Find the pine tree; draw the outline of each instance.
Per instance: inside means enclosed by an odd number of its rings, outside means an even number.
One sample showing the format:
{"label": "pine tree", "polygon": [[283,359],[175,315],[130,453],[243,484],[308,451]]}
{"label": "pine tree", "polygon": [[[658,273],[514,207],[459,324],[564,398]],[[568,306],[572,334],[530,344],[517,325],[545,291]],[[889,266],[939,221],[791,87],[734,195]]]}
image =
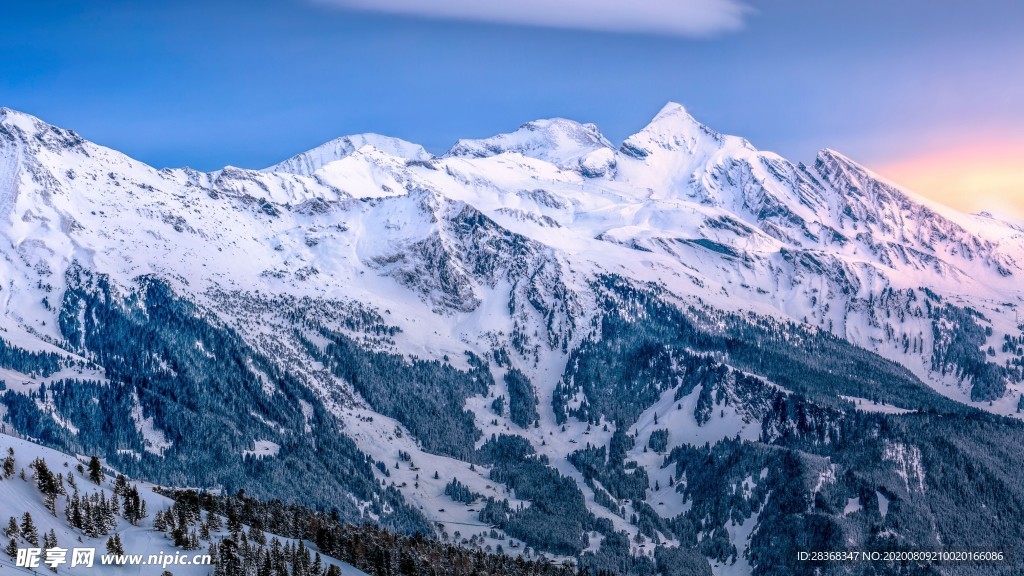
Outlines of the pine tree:
{"label": "pine tree", "polygon": [[4,531],[4,535],[9,538],[14,539],[20,536],[20,530],[17,519],[13,515],[10,519],[8,527]]}
{"label": "pine tree", "polygon": [[[51,529],[50,531],[44,534],[43,541],[43,547],[45,551],[50,549],[57,548],[58,546],[57,538],[55,532]],[[50,565],[49,568],[53,573],[57,571],[56,565]]]}
{"label": "pine tree", "polygon": [[144,500],[139,495],[137,485],[130,488],[124,487],[122,491],[124,502],[124,518],[133,524],[137,524],[139,520],[146,517],[147,513]]}
{"label": "pine tree", "polygon": [[262,530],[255,526],[250,526],[249,533],[249,537],[252,541],[258,545],[262,546],[266,544],[265,534]]}
{"label": "pine tree", "polygon": [[258,572],[256,576],[274,576],[273,565],[272,558],[269,551],[266,551],[263,556],[263,560]]}
{"label": "pine tree", "polygon": [[118,474],[115,480],[114,490],[114,494],[123,496],[127,496],[128,487],[128,483],[126,477],[122,474]]}
{"label": "pine tree", "polygon": [[32,544],[35,548],[39,546],[38,532],[29,512],[26,511],[22,519],[21,528],[21,535],[27,542]]}
{"label": "pine tree", "polygon": [[81,528],[86,535],[91,537],[95,537],[99,535],[97,528],[95,508],[92,503],[92,500],[88,497],[82,498],[81,509],[82,521]]}
{"label": "pine tree", "polygon": [[72,501],[70,496],[66,497],[65,516],[65,521],[69,526],[74,527],[74,511],[72,505]]}
{"label": "pine tree", "polygon": [[300,539],[298,545],[293,562],[298,566],[303,564],[304,561],[308,561],[308,553],[304,545],[304,541]]}
{"label": "pine tree", "polygon": [[166,523],[163,511],[158,510],[154,518],[153,528],[157,531],[162,532],[166,531]]}
{"label": "pine tree", "polygon": [[100,523],[102,527],[102,532],[107,533],[115,528],[117,524],[117,520],[111,505],[109,501],[106,500],[104,493],[101,492],[99,508],[100,512]]}
{"label": "pine tree", "polygon": [[81,499],[77,490],[74,491],[71,501],[71,517],[72,515],[71,525],[76,528],[81,529],[83,528],[83,516],[82,512]]}
{"label": "pine tree", "polygon": [[171,536],[175,546],[185,548],[188,546],[188,533],[184,525],[179,524],[171,530]]}
{"label": "pine tree", "polygon": [[115,534],[107,539],[105,546],[106,553],[109,555],[119,556],[123,554],[123,550],[119,550],[119,544],[118,542],[119,538],[117,534]]}
{"label": "pine tree", "polygon": [[234,513],[234,510],[230,510],[228,514],[227,527],[228,531],[234,534],[240,532],[242,529],[242,522],[238,515]]}
{"label": "pine tree", "polygon": [[46,494],[51,491],[51,481],[52,475],[43,459],[38,458],[30,463],[29,467],[32,471],[32,477],[36,482],[36,487],[41,493]]}
{"label": "pine tree", "polygon": [[8,456],[4,458],[3,463],[3,474],[4,478],[9,479],[14,476],[15,471],[16,467],[16,462],[14,456],[14,452],[13,448],[9,448],[8,452]]}
{"label": "pine tree", "polygon": [[44,497],[44,505],[49,512],[54,516],[57,514],[56,509],[56,495],[48,493]]}
{"label": "pine tree", "polygon": [[91,456],[88,467],[90,481],[98,485],[102,483],[104,479],[104,474],[99,460],[97,456]]}
{"label": "pine tree", "polygon": [[107,540],[106,547],[106,551],[109,555],[120,556],[124,556],[124,550],[120,540],[119,535],[115,534]]}
{"label": "pine tree", "polygon": [[12,559],[16,558],[18,550],[18,546],[16,540],[12,538],[5,549],[5,551]]}
{"label": "pine tree", "polygon": [[105,497],[102,492],[94,495],[95,499],[91,508],[93,517],[92,522],[94,529],[98,535],[106,534],[107,520],[107,509]]}
{"label": "pine tree", "polygon": [[221,520],[220,516],[211,512],[207,513],[206,521],[211,531],[216,532],[221,530],[223,526]]}

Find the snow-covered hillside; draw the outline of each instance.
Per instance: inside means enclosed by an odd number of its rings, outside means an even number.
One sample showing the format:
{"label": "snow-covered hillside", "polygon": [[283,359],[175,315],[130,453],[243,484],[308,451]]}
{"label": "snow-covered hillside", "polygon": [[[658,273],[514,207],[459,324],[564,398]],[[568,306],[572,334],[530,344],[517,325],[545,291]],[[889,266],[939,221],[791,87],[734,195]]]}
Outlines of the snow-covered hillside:
{"label": "snow-covered hillside", "polygon": [[[31,465],[41,459],[53,475],[60,474],[67,499],[80,492],[82,497],[102,494],[106,501],[111,501],[116,490],[115,471],[105,467],[105,477],[100,484],[93,483],[86,468],[90,459],[83,456],[70,456],[25,440],[0,433],[0,455],[13,459],[15,474],[8,478],[0,477],[0,515],[6,528],[11,517],[21,524],[26,513],[30,515],[41,545],[44,535],[52,531],[56,538],[57,547],[66,550],[62,562],[55,564],[55,575],[90,574],[108,575],[128,573],[158,576],[167,570],[178,576],[208,576],[213,567],[200,557],[209,553],[208,544],[228,534],[224,529],[212,531],[210,537],[200,541],[200,548],[186,549],[175,546],[171,537],[153,526],[157,512],[164,513],[172,508],[173,500],[155,492],[153,485],[143,482],[129,482],[145,504],[148,516],[131,523],[117,512],[116,524],[102,535],[90,536],[84,531],[71,525],[66,516],[67,505],[63,496],[56,499],[55,513],[47,509],[45,496],[37,487],[38,470]],[[141,561],[125,566],[104,564],[102,557],[107,554],[106,542],[115,535],[119,538],[126,556]],[[4,574],[41,573],[49,570],[44,552],[39,558],[38,567],[33,570],[17,566],[16,559],[0,554],[0,568]],[[364,576],[362,572],[349,565],[322,555],[323,567],[336,565],[345,576]],[[74,548],[94,550],[93,563],[71,567]],[[18,548],[37,548],[21,534],[13,537]],[[297,542],[266,533],[267,541],[276,538],[283,544]],[[5,548],[13,539],[4,535]],[[151,555],[164,564],[150,563]]]}
{"label": "snow-covered hillside", "polygon": [[[68,401],[45,402],[39,387],[87,380],[91,386],[132,386],[125,410],[132,427],[121,449],[138,463],[138,472],[191,481],[188,470],[169,470],[166,458],[195,440],[166,410],[196,400],[174,397],[182,381],[230,398],[221,417],[245,416],[228,434],[232,472],[209,473],[210,486],[268,471],[307,436],[333,429],[353,444],[338,447],[361,479],[344,504],[373,520],[394,517],[402,505],[480,545],[497,545],[481,505],[488,497],[528,506],[534,499],[495,477],[503,461],[482,456],[493,434],[524,437],[533,453],[575,484],[594,519],[582,522],[587,544],[565,548],[598,550],[609,525],[628,534],[633,554],[652,554],[641,533],[679,545],[669,528],[645,529],[630,520],[650,507],[666,518],[686,513],[692,501],[662,498],[670,448],[740,437],[751,442],[785,432],[768,421],[783,396],[808,390],[775,382],[766,366],[701,347],[708,340],[663,340],[626,389],[595,389],[601,370],[588,368],[609,336],[640,338],[627,328],[661,322],[667,339],[683,332],[654,310],[680,311],[708,338],[780,337],[797,351],[802,341],[869,351],[901,384],[878,380],[828,388],[828,397],[847,411],[905,416],[938,403],[920,382],[945,397],[1002,415],[1016,416],[1022,392],[1024,325],[1017,311],[1024,301],[1024,229],[988,215],[964,215],[902,189],[828,148],[810,165],[792,162],[698,123],[681,105],[669,104],[643,129],[616,147],[593,125],[561,119],[531,121],[510,134],[460,142],[437,158],[415,144],[373,134],[340,138],[261,171],[229,167],[212,173],[154,168],[22,113],[0,109],[0,335],[14,358],[0,362],[0,379],[27,404],[11,399],[0,410],[42,414],[51,443],[69,447],[85,440]],[[615,433],[638,439],[624,453],[660,488],[609,507],[599,474],[581,473],[581,448],[616,443]],[[245,392],[219,390],[198,365],[231,371]],[[454,505],[444,490],[455,479],[479,497]],[[704,362],[720,377],[677,388]],[[668,446],[646,452],[647,436],[666,428]],[[613,393],[636,405],[624,414],[600,397]],[[726,532],[750,535],[750,525],[735,521]],[[516,554],[530,543],[513,538]]]}

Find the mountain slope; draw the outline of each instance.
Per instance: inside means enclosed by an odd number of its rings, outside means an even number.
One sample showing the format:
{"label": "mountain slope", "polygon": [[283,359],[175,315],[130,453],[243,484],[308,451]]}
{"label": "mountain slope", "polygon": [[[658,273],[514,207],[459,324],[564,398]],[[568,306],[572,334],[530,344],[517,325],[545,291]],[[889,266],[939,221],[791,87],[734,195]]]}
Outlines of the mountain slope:
{"label": "mountain slope", "polygon": [[[103,479],[97,484],[89,479],[88,458],[70,456],[0,433],[0,451],[18,472],[8,477],[0,477],[0,518],[17,518],[20,524],[26,513],[30,515],[38,533],[38,544],[42,544],[42,536],[52,530],[58,546],[67,551],[65,562],[55,567],[54,574],[120,574],[127,570],[142,575],[159,575],[168,569],[183,576],[209,574],[212,567],[199,556],[209,553],[208,545],[230,537],[230,529],[224,530],[227,518],[219,517],[212,530],[199,541],[197,546],[176,544],[170,530],[165,533],[156,517],[177,509],[173,500],[157,492],[152,484],[134,483],[124,477],[126,490],[121,488],[113,470],[105,468]],[[73,500],[79,500],[79,492],[84,499],[103,494],[104,503],[121,499],[109,525],[102,527],[72,525],[83,522],[67,512]],[[131,556],[136,565],[121,566],[105,565],[102,556],[107,554],[106,541],[115,535],[119,538],[125,554]],[[60,476],[60,491],[52,511],[48,507],[46,494],[37,488],[46,482],[39,477],[46,473]],[[73,548],[93,549],[95,554],[91,568],[71,565]],[[325,555],[320,558],[323,567],[337,566],[339,575],[360,576],[363,572]],[[15,566],[16,559],[3,554],[0,563],[5,574],[32,573],[28,569]],[[141,519],[131,515],[126,500],[137,495],[147,511]],[[22,533],[12,537],[4,536],[5,547],[13,540],[19,549],[39,547]],[[210,515],[197,510],[192,525],[210,524]],[[297,541],[268,534],[262,534],[268,543],[273,540],[294,545]],[[251,535],[261,532],[243,524],[242,529]],[[38,571],[46,568],[44,554],[40,558]],[[150,556],[156,557],[157,562],[150,563]],[[23,471],[27,480],[19,478]],[[39,465],[42,461],[47,473]]]}
{"label": "mountain slope", "polygon": [[[96,451],[130,475],[170,484],[215,487],[333,508],[346,520],[459,537],[468,546],[506,546],[516,554],[549,554],[640,573],[672,562],[769,574],[789,564],[770,551],[819,534],[822,523],[852,544],[926,546],[955,537],[957,524],[934,507],[975,488],[980,477],[1001,483],[1000,518],[1018,518],[1022,487],[1009,480],[1022,463],[1005,449],[1018,440],[1018,424],[981,411],[1016,417],[1024,385],[1024,326],[1018,324],[1024,233],[1010,222],[956,213],[898,188],[838,153],[825,149],[811,166],[796,164],[700,124],[674,103],[617,149],[592,126],[559,119],[530,122],[509,135],[460,142],[440,158],[414,145],[373,135],[339,139],[266,170],[157,170],[14,110],[0,111],[0,278],[0,375],[7,388],[0,411],[17,431],[69,452]],[[1010,523],[972,515],[970,524],[998,545],[1021,535]],[[795,531],[784,546],[764,536],[783,524]],[[971,451],[988,460],[969,474]],[[953,440],[937,449],[914,437]],[[779,515],[783,493],[799,499]],[[710,477],[693,466],[717,462]],[[964,472],[954,484],[938,481]]]}

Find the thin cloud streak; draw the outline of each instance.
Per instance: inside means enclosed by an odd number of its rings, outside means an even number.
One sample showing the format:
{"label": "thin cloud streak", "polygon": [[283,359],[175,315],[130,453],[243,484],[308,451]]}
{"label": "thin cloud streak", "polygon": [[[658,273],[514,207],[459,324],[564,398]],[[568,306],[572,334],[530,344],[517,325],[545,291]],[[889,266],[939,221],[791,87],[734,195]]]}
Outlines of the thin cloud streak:
{"label": "thin cloud streak", "polygon": [[309,0],[315,3],[345,9],[386,13],[439,19],[475,21],[517,25],[627,33],[644,33],[688,37],[705,37],[740,29],[751,9],[740,0]]}

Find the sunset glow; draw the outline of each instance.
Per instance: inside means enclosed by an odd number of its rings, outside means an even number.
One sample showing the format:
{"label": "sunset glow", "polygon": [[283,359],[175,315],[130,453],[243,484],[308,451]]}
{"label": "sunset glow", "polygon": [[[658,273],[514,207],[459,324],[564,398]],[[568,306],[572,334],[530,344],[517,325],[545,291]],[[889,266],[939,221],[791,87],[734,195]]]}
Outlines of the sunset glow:
{"label": "sunset glow", "polygon": [[968,212],[991,211],[1024,219],[1024,143],[1010,143],[1000,142],[957,147],[923,155],[916,158],[879,166],[879,173],[913,191],[947,205]]}

